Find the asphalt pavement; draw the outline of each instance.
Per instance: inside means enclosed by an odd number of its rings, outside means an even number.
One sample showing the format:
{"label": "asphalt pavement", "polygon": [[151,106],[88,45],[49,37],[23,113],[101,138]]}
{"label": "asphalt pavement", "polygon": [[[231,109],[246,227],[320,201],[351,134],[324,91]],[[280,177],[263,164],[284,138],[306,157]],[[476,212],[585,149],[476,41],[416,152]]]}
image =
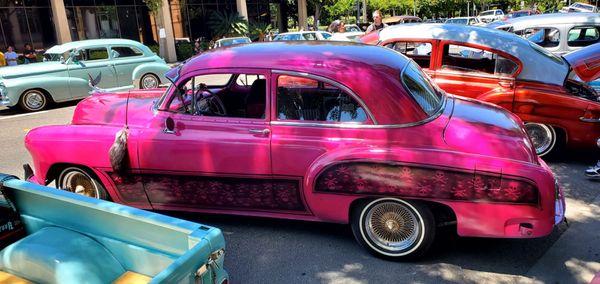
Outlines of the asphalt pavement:
{"label": "asphalt pavement", "polygon": [[[460,238],[450,231],[438,238],[435,249],[425,259],[415,262],[395,262],[382,260],[372,256],[358,246],[353,237],[350,228],[346,225],[228,216],[166,212],[171,215],[218,227],[223,230],[227,244],[225,266],[231,276],[232,283],[451,283],[589,283],[595,273],[600,272],[600,183],[586,180],[582,172],[599,157],[577,153],[566,153],[561,156],[548,161],[558,178],[567,198],[567,214],[569,226],[562,224],[548,237],[537,239],[504,239]],[[23,144],[23,138],[30,129],[43,125],[69,123],[76,103],[60,104],[44,112],[26,114],[0,106],[0,172],[23,176],[22,164],[31,162],[30,157]]]}

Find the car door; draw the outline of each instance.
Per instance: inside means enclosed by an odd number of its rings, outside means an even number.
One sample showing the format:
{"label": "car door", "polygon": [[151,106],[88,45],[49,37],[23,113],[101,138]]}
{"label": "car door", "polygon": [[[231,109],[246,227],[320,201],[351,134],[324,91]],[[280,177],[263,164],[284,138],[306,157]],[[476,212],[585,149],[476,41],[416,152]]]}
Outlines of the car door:
{"label": "car door", "polygon": [[437,49],[439,61],[436,64],[434,80],[442,89],[451,94],[483,100],[499,105],[507,109],[511,109],[513,104],[515,85],[515,77],[520,68],[517,59],[505,54],[500,54],[499,52],[491,51],[461,43],[447,42],[440,43],[441,48]]}
{"label": "car door", "polygon": [[110,46],[110,56],[111,64],[114,66],[117,78],[117,86],[121,87],[133,85],[132,76],[134,69],[141,64],[147,62],[152,62],[153,60],[145,56],[142,51],[132,46]]}
{"label": "car door", "polygon": [[[112,88],[117,86],[117,78],[115,70],[110,61],[107,47],[103,46],[96,47],[90,47],[82,48],[76,51],[76,55],[69,60],[68,65],[68,71],[70,79],[69,87],[72,94],[73,98],[84,97],[88,95],[89,87],[88,89],[87,84],[89,77],[96,78],[101,74],[101,80],[97,86],[100,88]],[[86,90],[84,93],[82,89]]]}
{"label": "car door", "polygon": [[326,79],[306,74],[282,71],[277,71],[273,76],[271,84],[272,95],[271,108],[272,131],[271,146],[273,170],[273,175],[296,178],[295,191],[299,194],[291,194],[285,199],[290,200],[298,200],[299,196],[303,198],[305,194],[311,194],[312,189],[304,188],[303,182],[315,160],[342,145],[361,144],[364,139],[365,132],[356,131],[356,127],[363,124],[367,125],[373,124],[368,111],[345,87]]}
{"label": "car door", "polygon": [[[146,127],[137,134],[140,170],[148,198],[155,209],[195,210],[200,209],[233,210],[287,210],[286,204],[278,201],[277,190],[286,191],[290,186],[287,181],[273,180],[271,170],[270,139],[270,127],[268,119],[267,81],[269,76],[268,71],[249,69],[242,73],[261,77],[254,80],[244,101],[246,107],[242,110],[237,110],[220,100],[226,110],[214,112],[220,102],[212,100],[208,103],[207,98],[228,96],[229,87],[237,81],[239,70],[206,70],[181,75],[181,79],[169,90],[164,104]],[[172,127],[164,127],[167,120],[172,121]],[[197,94],[197,104],[191,104],[194,100],[193,93]],[[199,90],[202,86],[206,84],[207,91]]]}

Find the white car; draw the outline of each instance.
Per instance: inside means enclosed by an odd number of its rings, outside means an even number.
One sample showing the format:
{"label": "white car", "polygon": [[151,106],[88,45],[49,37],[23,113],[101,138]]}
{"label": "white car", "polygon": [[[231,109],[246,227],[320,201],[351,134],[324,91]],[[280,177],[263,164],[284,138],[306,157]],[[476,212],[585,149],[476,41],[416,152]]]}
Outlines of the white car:
{"label": "white car", "polygon": [[302,31],[298,32],[293,32],[281,33],[276,36],[272,41],[295,41],[316,40],[325,40],[329,38],[331,34],[325,32],[319,31]]}
{"label": "white car", "polygon": [[225,38],[217,40],[214,44],[212,48],[216,48],[221,47],[234,45],[239,44],[251,43],[252,41],[247,37],[234,37],[230,38]]}
{"label": "white car", "polygon": [[576,2],[567,7],[563,7],[560,11],[561,13],[576,12],[591,12],[596,13],[598,12],[598,8],[596,6],[584,3],[578,2]]}
{"label": "white car", "polygon": [[483,24],[477,17],[454,17],[456,18],[451,18],[446,20],[445,23],[450,24],[470,25],[472,25],[479,26]]}
{"label": "white car", "polygon": [[493,9],[495,10],[490,10],[484,11],[479,14],[478,18],[481,22],[488,23],[503,19],[505,15],[503,11],[499,9]]}
{"label": "white car", "polygon": [[359,41],[358,39],[366,33],[362,32],[350,32],[338,33],[334,33],[330,39],[329,37],[329,40],[336,41]]}

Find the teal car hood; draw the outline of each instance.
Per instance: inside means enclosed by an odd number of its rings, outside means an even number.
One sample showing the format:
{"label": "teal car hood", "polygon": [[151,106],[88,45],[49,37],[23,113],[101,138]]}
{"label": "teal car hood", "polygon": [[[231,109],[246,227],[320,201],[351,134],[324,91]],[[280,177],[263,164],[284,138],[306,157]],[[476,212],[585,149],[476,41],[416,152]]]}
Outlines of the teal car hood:
{"label": "teal car hood", "polygon": [[67,69],[65,64],[58,62],[42,62],[38,63],[34,63],[8,67],[0,68],[0,78],[4,79],[19,78],[26,76],[46,75],[53,72],[63,71]]}

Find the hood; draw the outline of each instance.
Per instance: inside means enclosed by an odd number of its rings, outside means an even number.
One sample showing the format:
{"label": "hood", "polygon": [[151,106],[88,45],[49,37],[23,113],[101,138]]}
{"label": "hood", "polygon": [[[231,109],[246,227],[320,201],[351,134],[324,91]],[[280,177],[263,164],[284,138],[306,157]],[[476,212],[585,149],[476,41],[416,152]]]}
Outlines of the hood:
{"label": "hood", "polygon": [[589,82],[593,81],[600,78],[600,43],[597,43],[564,55],[563,57],[569,64],[573,73],[579,77],[582,81]]}
{"label": "hood", "polygon": [[488,156],[518,160],[533,163],[537,163],[537,157],[520,119],[506,110],[491,104],[458,96],[454,96],[454,108],[449,122],[444,131],[444,139],[448,146],[461,151]]}
{"label": "hood", "polygon": [[47,75],[48,73],[66,70],[66,65],[59,62],[52,61],[50,62],[43,62],[28,64],[6,67],[0,68],[0,78],[4,79],[19,78],[26,76]]}
{"label": "hood", "polygon": [[113,93],[103,92],[95,92],[89,97],[81,101],[77,106],[73,114],[72,124],[101,125],[108,125],[121,126],[125,124],[125,117],[127,113],[128,119],[127,124],[134,125],[153,117],[152,108],[153,104],[163,93],[164,89],[154,89],[152,90],[134,90],[127,92],[117,92]]}

